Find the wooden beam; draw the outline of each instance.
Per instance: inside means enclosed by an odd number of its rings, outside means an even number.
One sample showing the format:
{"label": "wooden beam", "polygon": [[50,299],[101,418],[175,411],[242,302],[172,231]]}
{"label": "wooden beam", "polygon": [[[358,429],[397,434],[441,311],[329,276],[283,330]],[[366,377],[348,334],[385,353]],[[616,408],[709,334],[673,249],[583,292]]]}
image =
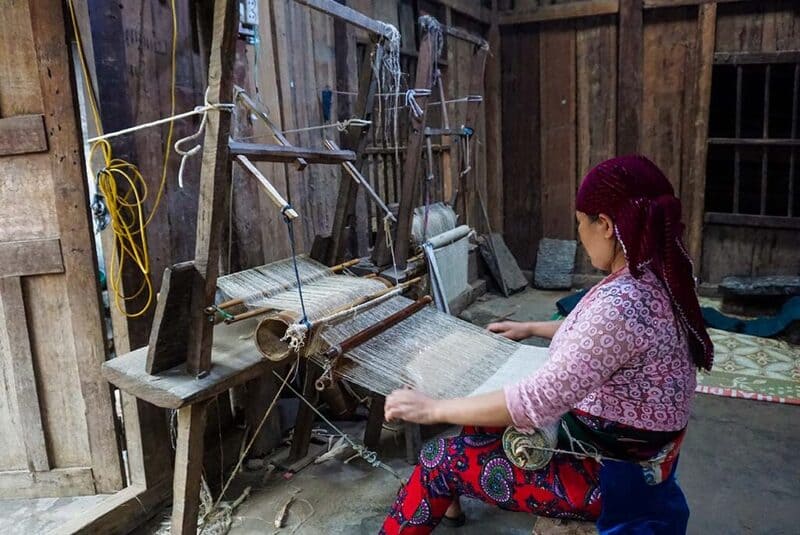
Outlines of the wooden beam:
{"label": "wooden beam", "polygon": [[[242,88],[236,87],[236,96],[246,107],[267,125],[278,144],[285,147],[291,147],[293,146],[286,138],[280,130],[269,117],[262,107],[253,100]],[[295,162],[298,170],[301,171],[305,169],[308,163],[302,158],[297,158]]]}
{"label": "wooden beam", "polygon": [[487,41],[482,37],[457,26],[446,25],[448,26],[444,26],[444,30],[447,35],[473,44],[478,47],[488,47]]}
{"label": "wooden beam", "polygon": [[[340,180],[335,213],[331,233],[331,240],[325,261],[328,265],[332,265],[344,259],[345,246],[347,242],[346,229],[351,226],[357,195],[357,186],[342,175]],[[352,116],[372,120],[378,81],[373,75],[373,65],[382,63],[383,49],[374,42],[364,58],[359,76],[357,101]],[[363,155],[355,161],[354,167],[359,173],[363,170],[366,160],[363,156],[369,143],[368,128],[362,128],[358,130],[349,130],[342,138],[342,146],[346,149],[354,149],[357,155]],[[342,84],[346,83],[345,73],[340,72],[349,66],[346,60],[355,56],[354,43],[347,32],[340,28],[337,43],[337,78]],[[343,53],[348,56],[340,58]]]}
{"label": "wooden beam", "polygon": [[[218,110],[207,115],[200,180],[195,251],[194,259],[197,275],[191,306],[192,320],[189,336],[189,347],[187,357],[187,372],[192,375],[203,375],[210,369],[213,329],[204,312],[205,308],[214,302],[219,265],[220,245],[223,224],[227,217],[224,208],[227,201],[231,178],[231,166],[228,147],[231,119],[231,113]],[[212,103],[231,102],[233,90],[233,72],[235,55],[236,17],[236,3],[232,0],[216,0],[214,6],[212,46],[209,66],[207,100]]]}
{"label": "wooden beam", "polygon": [[573,23],[565,22],[541,32],[540,41],[540,79],[544,81],[540,94],[541,140],[541,167],[542,185],[541,208],[543,237],[569,240],[574,239],[574,202],[576,187],[576,80],[575,57],[576,35]]}
{"label": "wooden beam", "polygon": [[64,273],[64,268],[60,240],[56,238],[54,239],[26,240],[0,243],[0,277],[20,277],[34,275],[56,273]]}
{"label": "wooden beam", "polygon": [[27,470],[12,470],[0,472],[0,499],[12,498],[16,499],[29,498],[79,496],[97,494],[92,469],[87,467],[76,467],[74,468],[58,468],[40,472],[31,472]]}
{"label": "wooden beam", "polygon": [[752,2],[752,0],[644,0],[644,9],[665,8],[700,5],[709,4],[730,3],[748,1]]}
{"label": "wooden beam", "polygon": [[687,175],[681,189],[684,199],[691,199],[689,206],[685,206],[687,225],[687,244],[690,256],[694,260],[698,276],[701,268],[703,220],[706,178],[707,141],[716,28],[717,9],[716,4],[707,4],[700,7],[698,11],[696,57],[695,68],[696,75],[693,102],[691,109],[693,113],[692,151]]}
{"label": "wooden beam", "polygon": [[230,155],[232,159],[236,158],[241,155],[246,157],[251,161],[288,163],[294,161],[298,158],[302,158],[309,163],[316,164],[340,164],[346,161],[356,161],[356,154],[351,150],[330,151],[323,149],[250,143],[230,141]]}
{"label": "wooden beam", "polygon": [[482,6],[481,2],[473,0],[438,0],[439,4],[454,11],[485,24],[490,24],[492,20],[492,10]]}
{"label": "wooden beam", "polygon": [[619,17],[618,73],[625,73],[618,76],[617,107],[617,151],[619,155],[638,153],[641,135],[642,92],[643,84],[643,19],[642,0],[620,0]]}
{"label": "wooden beam", "polygon": [[713,64],[720,64],[735,65],[754,64],[777,63],[796,63],[800,62],[800,50],[793,50],[791,51],[761,52],[717,52],[713,54]]}
{"label": "wooden beam", "polygon": [[356,10],[331,0],[294,0],[298,3],[324,13],[341,20],[374,34],[387,38],[392,36],[385,23],[373,19]]}
{"label": "wooden beam", "polygon": [[95,534],[114,535],[127,535],[143,525],[148,520],[162,511],[162,507],[171,494],[171,486],[168,479],[158,484],[150,487],[142,485],[132,485],[110,496],[92,508],[80,512],[66,522],[55,527],[51,535],[91,535]]}
{"label": "wooden beam", "polygon": [[107,361],[102,368],[103,377],[125,392],[158,407],[175,409],[211,398],[237,385],[247,381],[268,371],[273,363],[262,358],[252,343],[243,342],[242,337],[250,336],[258,323],[258,318],[227,324],[216,325],[213,343],[212,360],[213,366],[209,374],[199,379],[186,374],[182,365],[155,375],[146,372],[147,348],[142,348]]}
{"label": "wooden beam", "polygon": [[[487,197],[486,201],[490,219],[490,230],[501,232],[503,227],[504,215],[503,200],[504,196],[502,155],[503,151],[502,142],[502,87],[501,42],[500,27],[494,22],[488,32],[489,52],[486,63],[485,92],[485,124],[486,132],[482,137],[486,145],[486,163]],[[496,0],[492,3],[496,9]]]}
{"label": "wooden beam", "polygon": [[28,467],[31,472],[46,471],[50,469],[34,368],[21,281],[19,277],[0,278],[0,338],[0,350],[0,363],[5,371],[5,388],[7,393],[12,420],[22,436],[26,452]]}
{"label": "wooden beam", "polygon": [[[47,136],[45,131],[44,116],[38,113],[37,115],[26,115],[0,118],[0,156],[44,152],[48,150]],[[7,179],[14,180],[13,176]]]}
{"label": "wooden beam", "polygon": [[708,143],[714,145],[756,146],[774,146],[793,147],[800,146],[800,139],[776,138],[728,138],[710,137],[708,139]]}
{"label": "wooden beam", "polygon": [[[409,251],[409,242],[411,231],[412,215],[416,200],[417,181],[421,160],[427,109],[427,96],[420,95],[416,97],[422,113],[418,118],[413,112],[409,112],[410,122],[410,131],[407,144],[408,148],[403,165],[401,192],[399,202],[397,230],[394,246],[396,265],[398,269],[405,269]],[[420,44],[420,54],[418,59],[415,80],[416,88],[431,88],[433,84],[433,64],[436,52],[432,36],[426,31]],[[390,258],[384,244],[383,234],[379,232],[378,241],[374,260],[377,265],[387,265]]]}
{"label": "wooden beam", "polygon": [[283,216],[289,219],[294,219],[298,217],[298,213],[293,209],[288,207],[290,206],[280,193],[250,160],[246,157],[242,155],[237,155],[235,159],[259,184],[273,203],[281,212]]}
{"label": "wooden beam", "polygon": [[199,498],[202,472],[203,468],[203,443],[207,403],[201,402],[178,409],[177,424],[177,442],[175,456],[175,473],[173,487],[173,503],[171,533],[177,535],[192,534],[196,533],[199,509]]}
{"label": "wooden beam", "polygon": [[778,229],[800,230],[800,218],[793,217],[771,216],[766,216],[750,214],[736,214],[728,213],[708,212],[704,214],[704,219],[707,224],[746,227]]}
{"label": "wooden beam", "polygon": [[620,2],[625,0],[595,0],[545,5],[531,9],[499,13],[498,20],[499,25],[519,24],[586,17],[598,16],[618,13],[620,9]]}

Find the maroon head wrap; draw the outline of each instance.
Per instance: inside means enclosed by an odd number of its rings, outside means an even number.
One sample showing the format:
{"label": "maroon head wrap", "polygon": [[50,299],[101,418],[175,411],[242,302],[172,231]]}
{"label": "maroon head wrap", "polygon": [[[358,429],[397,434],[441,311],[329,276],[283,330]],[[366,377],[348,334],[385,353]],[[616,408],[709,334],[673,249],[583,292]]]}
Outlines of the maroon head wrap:
{"label": "maroon head wrap", "polygon": [[607,214],[614,221],[616,236],[622,247],[631,273],[636,278],[640,277],[644,268],[649,267],[667,288],[677,315],[688,331],[693,358],[698,367],[710,370],[713,359],[713,346],[705,328],[696,293],[691,259],[685,250],[682,239],[684,227],[681,221],[681,205],[669,181],[656,165],[643,156],[625,156],[608,160],[598,165],[585,176],[577,194],[576,209],[589,215]]}

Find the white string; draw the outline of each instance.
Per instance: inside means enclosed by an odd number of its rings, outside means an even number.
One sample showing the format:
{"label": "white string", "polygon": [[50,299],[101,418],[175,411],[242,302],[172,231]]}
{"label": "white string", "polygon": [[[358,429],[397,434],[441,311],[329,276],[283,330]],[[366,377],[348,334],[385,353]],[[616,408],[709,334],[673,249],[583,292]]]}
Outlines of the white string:
{"label": "white string", "polygon": [[88,139],[88,143],[93,143],[101,140],[105,140],[163,124],[196,115],[205,114],[209,111],[214,110],[226,111],[230,112],[233,111],[234,105],[229,103],[223,103],[211,104],[206,101],[205,106],[199,106],[190,111],[167,117],[150,122],[113,132],[105,134]]}
{"label": "white string", "polygon": [[384,469],[397,479],[403,483],[403,479],[389,466],[382,462],[378,457],[377,453],[369,449],[364,445],[358,443],[324,416],[319,410],[288,382],[286,378],[281,377],[277,372],[273,370],[273,374],[279,379],[304,403],[342,438],[347,441],[357,454],[369,464],[374,467]]}
{"label": "white string", "polygon": [[344,132],[351,126],[363,127],[371,125],[372,121],[356,118],[351,118],[343,121],[338,121],[334,123],[320,125],[282,131],[283,134],[294,133],[335,128],[340,132]]}
{"label": "white string", "polygon": [[195,107],[193,111],[183,115],[193,115],[202,113],[202,118],[197,131],[193,134],[177,140],[173,146],[176,153],[181,155],[181,159],[178,171],[178,183],[181,190],[184,186],[183,181],[183,175],[187,159],[196,154],[201,150],[202,144],[200,143],[187,150],[182,149],[182,144],[188,141],[198,139],[204,131],[207,120],[208,111],[215,109],[223,109],[227,111],[234,111],[235,104],[212,104],[208,102],[208,96],[209,88],[207,88],[204,97],[204,105]]}
{"label": "white string", "polygon": [[430,89],[410,89],[405,92],[405,105],[410,108],[415,117],[419,118],[423,115],[424,111],[420,105],[417,102],[415,96],[428,96],[432,93]]}

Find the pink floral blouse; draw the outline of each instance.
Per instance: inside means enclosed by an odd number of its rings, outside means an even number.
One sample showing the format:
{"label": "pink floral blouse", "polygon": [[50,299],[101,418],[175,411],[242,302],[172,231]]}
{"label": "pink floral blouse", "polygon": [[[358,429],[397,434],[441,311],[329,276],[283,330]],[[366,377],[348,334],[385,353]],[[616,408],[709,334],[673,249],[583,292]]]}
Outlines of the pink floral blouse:
{"label": "pink floral blouse", "polygon": [[637,280],[624,268],[603,280],[586,295],[564,321],[551,342],[548,362],[533,375],[517,384],[505,387],[506,403],[516,428],[525,430],[548,425],[573,408],[616,422],[646,430],[659,431],[675,431],[687,426],[696,383],[696,370],[691,357],[685,332],[674,316],[667,290],[649,269]]}

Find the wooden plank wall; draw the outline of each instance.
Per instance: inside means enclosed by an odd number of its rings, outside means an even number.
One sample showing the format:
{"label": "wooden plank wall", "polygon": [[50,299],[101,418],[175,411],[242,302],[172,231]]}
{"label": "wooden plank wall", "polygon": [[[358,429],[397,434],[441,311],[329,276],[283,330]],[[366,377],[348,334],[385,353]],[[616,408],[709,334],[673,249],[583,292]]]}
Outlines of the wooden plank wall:
{"label": "wooden plank wall", "polygon": [[[756,276],[800,273],[800,252],[796,231],[787,229],[729,226],[707,223],[705,227],[703,243],[702,279],[713,283],[728,275]],[[800,50],[800,6],[795,2],[775,0],[765,2],[718,5],[716,52],[773,52],[785,50]]]}
{"label": "wooden plank wall", "polygon": [[[503,163],[505,209],[503,213],[506,240],[523,269],[533,269],[539,238],[576,238],[573,197],[584,174],[596,163],[633,147],[661,166],[684,203],[684,215],[691,237],[689,245],[696,263],[701,259],[700,239],[705,166],[705,129],[707,118],[703,113],[703,86],[707,89],[709,68],[701,69],[702,61],[711,60],[701,55],[703,30],[715,29],[703,22],[709,11],[697,2],[676,2],[674,7],[634,0],[616,2],[562,2],[548,7],[532,0],[516,6],[519,19],[538,22],[512,25],[515,11],[500,12],[502,57]],[[785,0],[766,2],[742,2],[720,3],[716,18],[716,48],[706,45],[704,55],[717,51],[764,51],[800,49],[797,5]],[[759,229],[727,231],[705,226],[702,278],[716,282],[723,274],[797,271],[799,253],[789,254],[790,232]],[[642,12],[641,59],[620,55],[624,44],[637,37],[629,25],[624,36],[619,29],[620,16],[630,17],[625,10],[638,9]],[[575,272],[596,275],[580,247]],[[640,132],[635,141],[626,138],[632,127]],[[642,64],[641,72],[631,71],[631,65]],[[735,235],[737,243],[726,249]],[[757,262],[756,257],[775,259]]]}
{"label": "wooden plank wall", "polygon": [[[362,52],[369,39],[364,31],[349,28],[347,34],[350,56],[341,63],[349,72],[337,73],[334,19],[290,0],[260,1],[258,45],[238,41],[236,83],[246,89],[269,112],[269,116],[283,131],[323,124],[321,90],[326,87],[343,92],[357,92],[357,52]],[[112,131],[169,115],[169,92],[171,23],[169,2],[150,0],[112,4],[98,0],[89,0],[99,98],[105,131]],[[224,232],[221,274],[288,257],[290,248],[283,218],[257,186],[234,167],[233,188],[229,214],[230,228]],[[157,292],[164,267],[192,258],[200,158],[190,158],[184,176],[184,189],[177,187],[178,156],[170,154],[164,200],[147,229],[152,261],[151,277]],[[294,165],[260,163],[259,167],[302,216],[294,224],[298,252],[309,252],[316,236],[330,233],[341,172],[337,166],[312,165],[299,172]],[[186,111],[203,102],[208,45],[208,3],[178,0],[177,112]],[[489,26],[461,13],[473,11],[486,22],[488,9],[450,8],[446,3],[405,0],[347,0],[347,4],[371,17],[391,23],[403,30],[404,71],[413,73],[416,53],[416,17],[427,12],[485,36]],[[151,192],[146,208],[149,212],[159,185],[167,130],[165,125],[113,140],[115,153],[139,165]],[[448,38],[455,68],[443,67],[449,98],[466,95],[469,79],[469,45]],[[364,173],[387,199],[395,200],[400,166],[385,154],[373,154]],[[114,331],[120,348],[137,348],[147,343],[152,314],[127,319],[114,312]],[[266,127],[250,114],[238,113],[234,119],[234,136],[255,141],[274,142]],[[481,113],[478,130],[475,180],[486,200],[486,144],[482,136],[486,121]],[[338,141],[339,133],[330,129],[286,134],[291,143],[319,147],[326,136]],[[333,119],[344,119],[356,96],[336,93],[333,100]],[[177,123],[173,141],[194,132],[199,124],[199,117]],[[362,238],[367,232],[363,197],[358,215]],[[464,112],[464,105],[451,105],[453,125]],[[470,214],[470,222],[481,223],[483,218],[476,204]],[[129,290],[140,282],[135,273],[125,278]],[[496,197],[502,177],[496,172],[493,176]],[[405,108],[401,112],[401,130],[404,123]],[[110,240],[105,251],[110,258]],[[453,162],[459,161],[454,149]]]}
{"label": "wooden plank wall", "polygon": [[106,353],[103,334],[99,289],[80,144],[73,78],[64,23],[64,4],[57,0],[5,3],[0,26],[0,118],[36,115],[44,123],[45,150],[28,155],[26,146],[0,157],[0,377],[5,388],[0,389],[0,497],[60,496],[112,492],[123,486],[122,465],[117,446],[111,391],[99,372]]}

